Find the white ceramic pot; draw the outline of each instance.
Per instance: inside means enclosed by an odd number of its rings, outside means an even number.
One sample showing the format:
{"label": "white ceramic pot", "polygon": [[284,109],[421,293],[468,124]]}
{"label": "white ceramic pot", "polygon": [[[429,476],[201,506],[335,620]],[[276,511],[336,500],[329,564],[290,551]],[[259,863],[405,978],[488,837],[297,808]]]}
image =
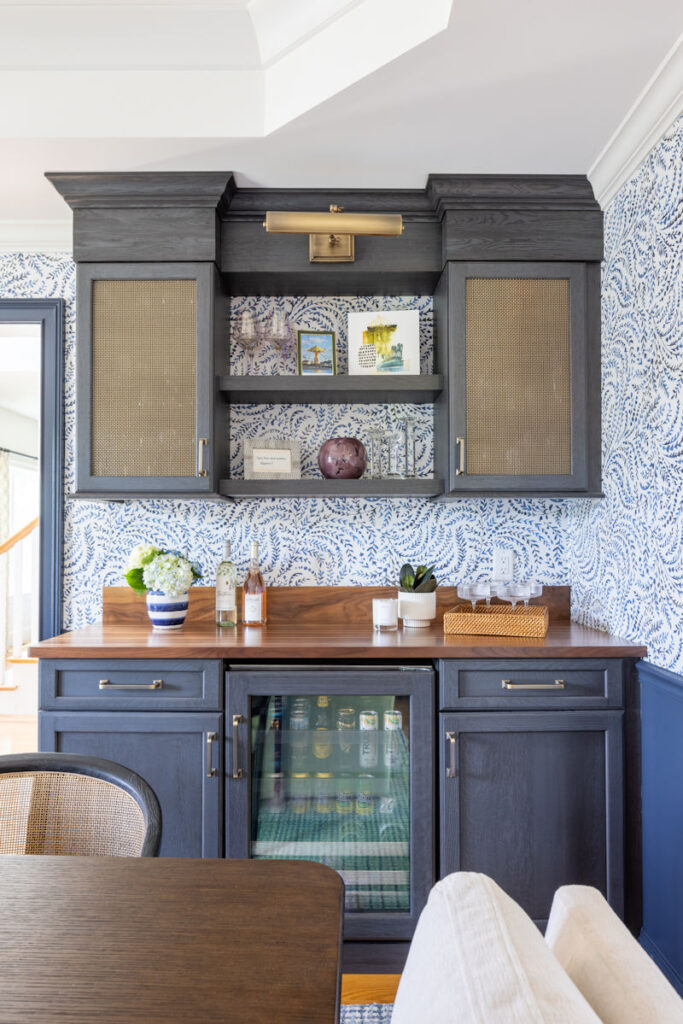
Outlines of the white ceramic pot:
{"label": "white ceramic pot", "polygon": [[148,591],[146,597],[148,615],[154,631],[167,631],[181,628],[185,620],[188,608],[189,600],[189,592],[176,596],[169,596],[157,591]]}
{"label": "white ceramic pot", "polygon": [[429,593],[419,593],[398,591],[398,615],[403,621],[403,627],[420,628],[428,627],[436,616],[436,591]]}

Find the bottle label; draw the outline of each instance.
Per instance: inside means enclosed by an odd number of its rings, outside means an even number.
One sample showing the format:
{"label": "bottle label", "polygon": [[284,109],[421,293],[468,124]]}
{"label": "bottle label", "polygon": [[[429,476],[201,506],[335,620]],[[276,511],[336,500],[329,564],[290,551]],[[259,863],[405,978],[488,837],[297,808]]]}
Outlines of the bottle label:
{"label": "bottle label", "polygon": [[236,589],[235,585],[228,582],[219,575],[216,582],[216,609],[219,611],[229,611],[236,608]]}
{"label": "bottle label", "polygon": [[245,622],[261,622],[263,617],[262,612],[262,595],[249,594],[244,596],[244,618]]}

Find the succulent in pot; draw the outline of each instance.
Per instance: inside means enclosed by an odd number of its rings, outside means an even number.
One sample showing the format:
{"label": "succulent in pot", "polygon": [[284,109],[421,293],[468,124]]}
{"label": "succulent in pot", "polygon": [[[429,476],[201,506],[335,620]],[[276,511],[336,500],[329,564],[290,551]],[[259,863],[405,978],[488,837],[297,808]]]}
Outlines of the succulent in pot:
{"label": "succulent in pot", "polygon": [[418,565],[415,570],[411,564],[405,563],[399,571],[398,614],[403,621],[404,627],[415,628],[421,628],[428,627],[436,616],[436,591],[438,583],[434,573],[434,566]]}

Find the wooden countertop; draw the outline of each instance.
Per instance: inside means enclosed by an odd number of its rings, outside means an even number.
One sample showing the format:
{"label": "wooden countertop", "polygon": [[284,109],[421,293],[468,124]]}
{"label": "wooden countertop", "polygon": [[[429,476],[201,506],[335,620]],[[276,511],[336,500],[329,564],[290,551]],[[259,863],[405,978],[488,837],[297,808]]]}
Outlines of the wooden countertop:
{"label": "wooden countertop", "polygon": [[551,620],[547,636],[540,639],[481,636],[444,636],[440,614],[455,602],[454,588],[439,588],[439,616],[429,629],[400,629],[392,633],[377,633],[372,630],[370,604],[372,597],[396,594],[391,588],[270,588],[269,593],[269,623],[263,627],[217,628],[212,622],[213,588],[193,588],[189,615],[183,629],[169,633],[154,633],[146,617],[145,603],[126,588],[107,588],[104,592],[104,621],[30,646],[29,654],[39,658],[194,658],[234,660],[284,660],[367,659],[410,660],[445,658],[558,658],[638,658],[646,656],[647,648],[577,624],[568,619],[568,588],[546,588],[542,601],[550,607]]}

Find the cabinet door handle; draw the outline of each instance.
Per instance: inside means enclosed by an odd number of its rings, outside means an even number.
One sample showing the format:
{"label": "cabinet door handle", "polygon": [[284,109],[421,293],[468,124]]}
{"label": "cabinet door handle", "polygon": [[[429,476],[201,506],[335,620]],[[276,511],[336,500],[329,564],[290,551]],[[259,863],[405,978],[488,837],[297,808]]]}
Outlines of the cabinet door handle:
{"label": "cabinet door handle", "polygon": [[163,688],[163,679],[157,679],[152,682],[147,684],[139,683],[131,683],[127,684],[117,683],[113,683],[106,679],[99,679],[99,690],[109,689],[124,690],[157,690]]}
{"label": "cabinet door handle", "polygon": [[244,777],[244,772],[239,763],[239,735],[238,733],[239,725],[245,721],[244,716],[235,713],[232,717],[232,728],[233,734],[232,738],[233,750],[233,770],[232,775],[233,779],[239,779]]}
{"label": "cabinet door handle", "polygon": [[217,769],[213,765],[213,743],[218,737],[217,732],[208,732],[206,738],[206,766],[207,764],[206,777],[210,778],[216,777],[218,773]]}
{"label": "cabinet door handle", "polygon": [[446,732],[446,739],[449,745],[449,749],[450,753],[449,758],[449,765],[446,769],[446,777],[451,778],[456,778],[456,732]]}
{"label": "cabinet door handle", "polygon": [[565,681],[561,679],[557,679],[552,683],[513,683],[508,679],[501,680],[501,688],[505,690],[563,690],[565,687]]}
{"label": "cabinet door handle", "polygon": [[455,471],[455,475],[465,475],[465,437],[456,437],[456,444],[458,447],[459,457],[458,466]]}
{"label": "cabinet door handle", "polygon": [[208,438],[199,438],[198,445],[198,462],[197,475],[200,477],[205,477],[209,474],[204,465],[204,458],[206,446],[208,445]]}

